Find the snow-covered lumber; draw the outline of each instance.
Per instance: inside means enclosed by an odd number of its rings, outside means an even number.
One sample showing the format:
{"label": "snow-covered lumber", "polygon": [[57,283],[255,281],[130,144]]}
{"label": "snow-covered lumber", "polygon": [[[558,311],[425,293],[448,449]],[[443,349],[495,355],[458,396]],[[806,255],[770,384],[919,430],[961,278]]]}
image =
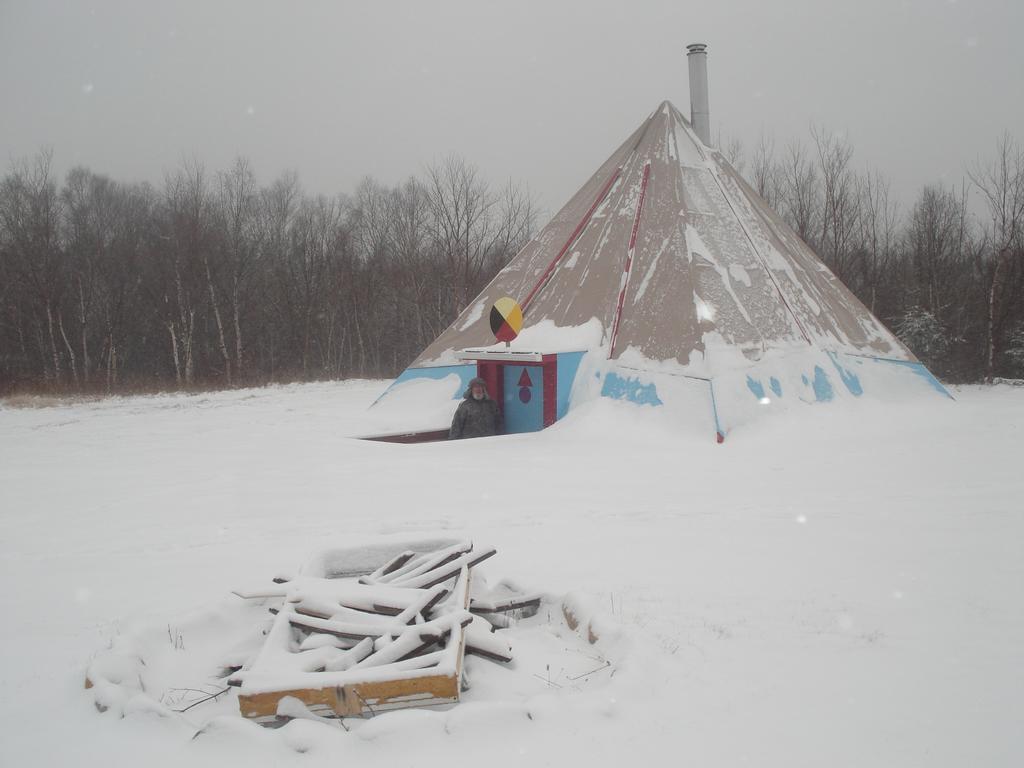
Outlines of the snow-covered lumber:
{"label": "snow-covered lumber", "polygon": [[487,621],[479,616],[474,616],[472,622],[466,629],[466,652],[484,657],[499,662],[509,662],[513,659],[510,645],[498,635]]}
{"label": "snow-covered lumber", "polygon": [[387,632],[388,626],[376,624],[359,624],[337,621],[294,613],[287,614],[287,619],[291,625],[302,628],[332,635],[342,638],[358,639],[379,637]]}
{"label": "snow-covered lumber", "polygon": [[285,583],[273,583],[246,588],[237,588],[231,592],[242,599],[254,599],[281,598],[286,596],[289,591],[289,586]]}
{"label": "snow-covered lumber", "polygon": [[[229,684],[239,687],[239,705],[243,715],[265,723],[278,720],[280,702],[289,696],[320,716],[349,716],[402,707],[458,701],[468,629],[476,619],[470,611],[470,566],[494,554],[494,548],[473,552],[471,543],[461,543],[406,559],[405,566],[418,558],[400,583],[361,583],[354,579],[329,579],[304,576],[289,582],[287,594],[260,651],[249,667],[231,675]],[[474,646],[481,654],[500,661],[510,658],[507,644],[482,637]]]}
{"label": "snow-covered lumber", "polygon": [[[426,615],[436,605],[447,596],[449,591],[441,585],[437,585],[430,588],[420,590],[423,594],[421,599],[411,602],[407,608],[395,615],[395,623],[411,624],[418,614]],[[382,606],[375,603],[374,608],[382,613],[389,613],[391,609],[389,606]]]}
{"label": "snow-covered lumber", "polygon": [[374,644],[372,638],[365,638],[354,647],[340,654],[337,654],[325,664],[325,671],[343,671],[354,667],[366,658],[373,653]]}
{"label": "snow-covered lumber", "polygon": [[472,616],[467,611],[448,615],[422,625],[417,625],[409,628],[386,644],[375,644],[376,652],[366,658],[356,666],[361,668],[381,666],[405,659],[418,652],[442,641],[456,631],[468,625],[472,620]]}
{"label": "snow-covered lumber", "polygon": [[428,588],[444,582],[455,576],[463,567],[472,568],[495,554],[496,550],[492,547],[484,550],[467,553],[445,562],[437,567],[414,576],[397,579],[391,582],[392,585],[410,588]]}
{"label": "snow-covered lumber", "polygon": [[399,569],[416,556],[416,553],[410,550],[407,550],[397,555],[382,566],[364,578],[370,583]]}
{"label": "snow-covered lumber", "polygon": [[472,542],[464,541],[436,551],[420,554],[406,559],[399,564],[389,563],[382,569],[360,579],[362,584],[387,583],[393,583],[408,579],[439,567],[454,560],[473,549]]}
{"label": "snow-covered lumber", "polygon": [[538,608],[543,597],[539,593],[500,600],[491,600],[472,598],[469,611],[476,614],[497,613],[503,613],[521,609]]}

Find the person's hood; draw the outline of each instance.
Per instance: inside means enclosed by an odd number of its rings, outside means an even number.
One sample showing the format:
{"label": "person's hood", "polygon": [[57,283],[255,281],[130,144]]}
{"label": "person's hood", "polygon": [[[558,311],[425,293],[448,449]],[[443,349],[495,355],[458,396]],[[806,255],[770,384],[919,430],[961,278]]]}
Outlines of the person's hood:
{"label": "person's hood", "polygon": [[479,385],[483,387],[484,393],[484,400],[489,400],[490,397],[485,380],[478,377],[471,380],[467,386],[466,390],[464,391],[463,398],[468,400],[472,400],[472,389],[474,385]]}

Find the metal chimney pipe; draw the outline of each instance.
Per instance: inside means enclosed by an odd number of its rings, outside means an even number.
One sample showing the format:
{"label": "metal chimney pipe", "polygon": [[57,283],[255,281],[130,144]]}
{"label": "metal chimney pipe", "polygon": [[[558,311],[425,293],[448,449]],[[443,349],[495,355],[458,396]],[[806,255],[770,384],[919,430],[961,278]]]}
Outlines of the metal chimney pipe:
{"label": "metal chimney pipe", "polygon": [[709,109],[706,44],[694,43],[687,45],[691,115],[691,124],[695,132],[705,146],[711,147],[710,115]]}

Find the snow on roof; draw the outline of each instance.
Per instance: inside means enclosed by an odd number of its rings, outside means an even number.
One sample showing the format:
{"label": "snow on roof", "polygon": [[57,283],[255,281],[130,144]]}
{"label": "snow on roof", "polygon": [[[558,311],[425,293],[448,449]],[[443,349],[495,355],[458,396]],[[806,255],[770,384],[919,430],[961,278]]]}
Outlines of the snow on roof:
{"label": "snow on roof", "polygon": [[628,349],[653,361],[674,361],[684,368],[705,352],[710,340],[737,348],[750,359],[759,359],[768,349],[818,348],[905,360],[915,358],[852,294],[718,152],[702,147],[687,119],[667,100],[654,111],[445,331],[417,359],[411,367],[429,367],[451,358],[454,350],[493,345],[485,309],[503,295],[525,303],[523,338],[558,338],[553,329],[588,329],[572,334],[593,349],[606,345],[619,315],[612,359]]}

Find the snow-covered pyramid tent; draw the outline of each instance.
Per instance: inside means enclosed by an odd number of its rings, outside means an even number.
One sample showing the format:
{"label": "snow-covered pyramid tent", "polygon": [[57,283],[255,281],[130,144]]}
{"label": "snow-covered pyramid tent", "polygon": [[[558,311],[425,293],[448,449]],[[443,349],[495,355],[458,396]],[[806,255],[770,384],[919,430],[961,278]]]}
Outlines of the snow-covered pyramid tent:
{"label": "snow-covered pyramid tent", "polygon": [[[553,374],[524,378],[517,368],[495,378],[507,410],[522,407],[522,384],[544,378],[546,407],[556,419],[587,399],[602,395],[653,405],[682,402],[694,423],[713,428],[721,440],[727,431],[767,405],[861,396],[866,392],[947,393],[909,350],[840,282],[801,239],[720,154],[700,140],[690,122],[667,100],[650,114],[543,229],[391,386],[381,405],[408,382],[425,378],[437,381],[432,391],[458,399],[467,379],[487,370],[488,355],[505,364],[556,357]],[[488,316],[495,301],[506,295],[520,302],[524,312],[524,329],[507,354],[492,334]]]}

